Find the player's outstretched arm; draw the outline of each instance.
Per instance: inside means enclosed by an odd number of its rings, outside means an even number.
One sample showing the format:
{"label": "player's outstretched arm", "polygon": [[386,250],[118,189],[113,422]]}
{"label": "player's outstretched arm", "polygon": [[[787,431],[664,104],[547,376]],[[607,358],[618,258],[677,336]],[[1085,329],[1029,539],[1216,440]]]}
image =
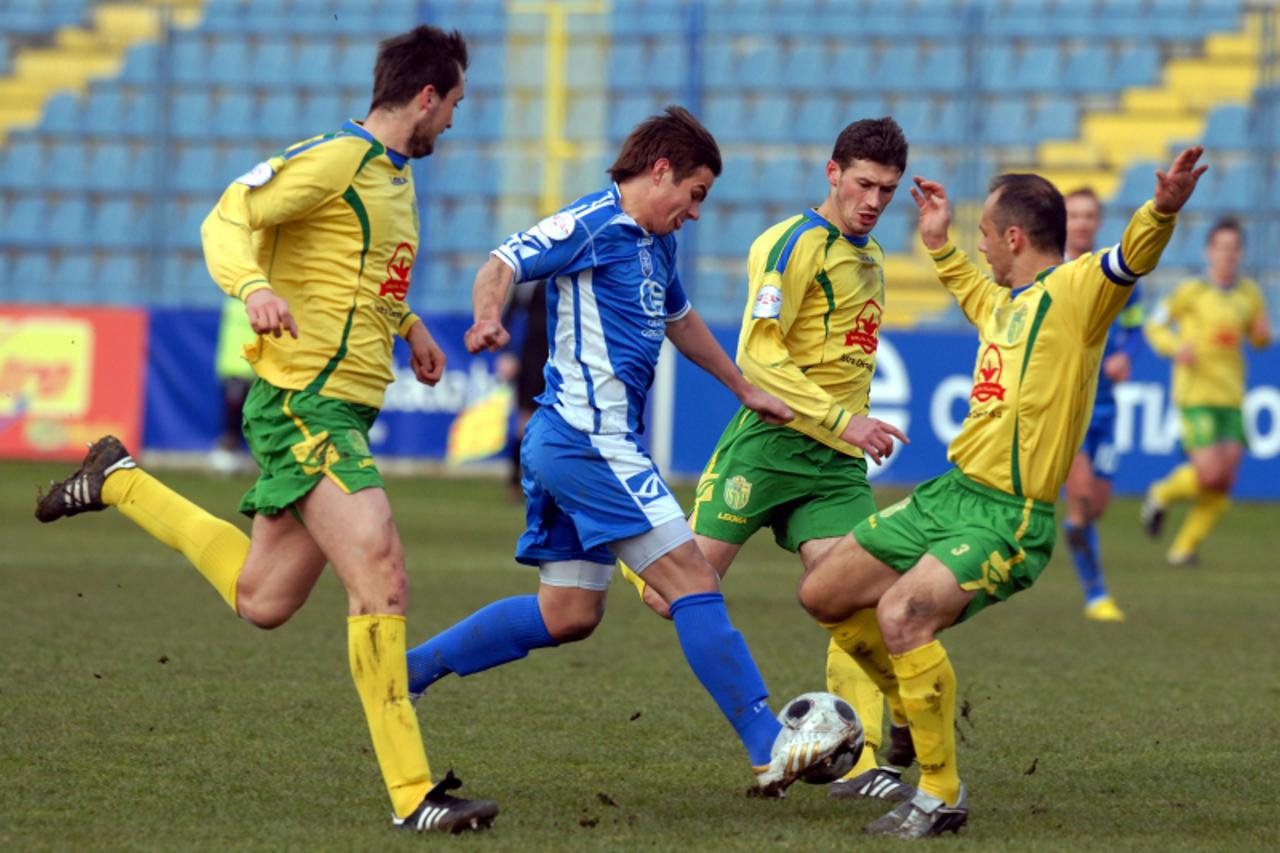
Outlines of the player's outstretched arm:
{"label": "player's outstretched arm", "polygon": [[495,256],[491,256],[477,272],[473,285],[473,300],[474,322],[471,328],[465,333],[464,340],[468,352],[473,354],[486,350],[495,351],[506,346],[511,336],[502,325],[501,315],[513,277],[512,268]]}
{"label": "player's outstretched arm", "polygon": [[783,424],[793,419],[794,415],[789,407],[779,399],[757,388],[745,379],[714,337],[698,313],[691,308],[682,318],[666,323],[666,335],[680,352],[731,390],[742,405],[758,414],[768,423]]}
{"label": "player's outstretched arm", "polygon": [[1167,171],[1156,170],[1157,185],[1154,196],[1155,210],[1159,213],[1167,216],[1175,214],[1181,210],[1194,191],[1200,178],[1208,168],[1207,164],[1196,166],[1204,151],[1203,146],[1196,145],[1185,149],[1179,153]]}

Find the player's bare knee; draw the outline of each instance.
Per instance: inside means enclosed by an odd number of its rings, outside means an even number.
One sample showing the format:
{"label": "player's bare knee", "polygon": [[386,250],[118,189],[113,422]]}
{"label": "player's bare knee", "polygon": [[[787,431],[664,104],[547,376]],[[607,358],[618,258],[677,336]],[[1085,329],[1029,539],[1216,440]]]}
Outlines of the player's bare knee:
{"label": "player's bare knee", "polygon": [[910,591],[896,591],[892,589],[881,598],[877,608],[877,618],[887,647],[891,653],[902,653],[925,643],[932,639],[935,606],[929,596]]}
{"label": "player's bare knee", "polygon": [[797,587],[797,601],[818,623],[831,624],[839,622],[851,615],[845,611],[840,597],[831,595],[820,569],[816,568],[802,577]]}
{"label": "player's bare knee", "polygon": [[596,627],[602,620],[604,612],[604,600],[596,602],[557,603],[554,607],[544,609],[542,615],[549,634],[559,643],[582,641],[591,635]]}

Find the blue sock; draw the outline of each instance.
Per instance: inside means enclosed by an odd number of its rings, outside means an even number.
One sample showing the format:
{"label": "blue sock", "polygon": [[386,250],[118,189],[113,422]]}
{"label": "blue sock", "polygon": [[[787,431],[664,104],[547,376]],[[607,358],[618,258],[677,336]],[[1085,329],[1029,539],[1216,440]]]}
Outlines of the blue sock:
{"label": "blue sock", "polygon": [[490,604],[420,645],[406,653],[410,693],[420,693],[433,683],[451,672],[464,676],[524,658],[530,650],[559,645],[548,632],[540,612],[537,595],[526,595],[499,600]]}
{"label": "blue sock", "polygon": [[765,766],[770,762],[772,745],[781,728],[767,703],[767,689],[742,636],[730,623],[722,594],[717,592],[687,595],[671,603],[670,610],[681,645],[690,667],[704,687],[712,696],[741,739],[754,766]]}
{"label": "blue sock", "polygon": [[1106,595],[1107,592],[1098,556],[1098,540],[1096,528],[1091,524],[1077,526],[1067,522],[1064,527],[1077,575],[1083,591],[1085,603],[1088,604]]}

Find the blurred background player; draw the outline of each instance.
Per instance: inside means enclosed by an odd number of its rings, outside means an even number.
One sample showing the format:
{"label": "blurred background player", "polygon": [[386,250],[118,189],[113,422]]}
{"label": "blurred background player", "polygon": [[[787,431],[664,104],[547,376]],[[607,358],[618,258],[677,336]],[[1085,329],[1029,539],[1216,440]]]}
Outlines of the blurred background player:
{"label": "blurred background player", "polygon": [[497,365],[497,371],[501,379],[513,383],[515,391],[515,430],[511,440],[508,475],[508,492],[513,500],[521,500],[521,445],[525,429],[537,407],[536,397],[546,388],[543,373],[549,350],[546,307],[546,284],[544,279],[516,287],[503,318],[504,327],[510,329],[519,321],[524,327],[517,351],[501,353]]}
{"label": "blurred background player", "polygon": [[1160,535],[1166,508],[1177,500],[1195,500],[1165,557],[1171,565],[1195,565],[1199,548],[1229,504],[1228,496],[1247,447],[1242,410],[1245,388],[1244,342],[1248,340],[1256,349],[1267,345],[1270,338],[1269,320],[1260,288],[1252,279],[1239,275],[1245,239],[1241,225],[1233,218],[1222,218],[1211,227],[1206,245],[1207,278],[1184,281],[1162,302],[1144,328],[1153,351],[1173,360],[1171,398],[1181,411],[1183,450],[1190,459],[1149,488],[1142,510],[1142,524],[1151,537]]}
{"label": "blurred background player", "polygon": [[[859,521],[875,511],[864,452],[878,464],[893,451],[893,438],[907,440],[895,427],[867,416],[885,297],[882,251],[871,232],[894,195],[907,164],[908,143],[894,118],[855,121],[840,132],[826,166],[827,196],[821,205],[773,225],[752,242],[748,260],[748,292],[736,360],[748,380],[782,399],[798,417],[785,425],[769,424],[742,408],[725,428],[699,482],[690,522],[698,548],[723,578],[744,543],[761,527],[770,526],[780,547],[798,553],[805,571]],[[894,762],[911,763],[910,741],[901,707],[893,708],[898,747],[888,767],[879,768],[874,754],[881,742],[884,696],[846,651],[831,640],[828,647],[827,686],[854,706],[863,723],[867,745],[852,771],[829,789],[832,797],[871,797],[897,802],[913,795]],[[624,565],[623,572],[657,613],[668,616],[667,602]]]}
{"label": "blurred background player", "polygon": [[217,347],[215,354],[215,373],[222,393],[223,413],[223,431],[210,454],[209,462],[211,469],[220,474],[236,473],[244,465],[242,421],[243,408],[255,375],[244,355],[245,347],[254,344],[256,336],[244,309],[244,304],[237,299],[228,299],[223,302],[219,323]]}
{"label": "blurred background player", "polygon": [[[1134,358],[1141,340],[1142,304],[1139,289],[1133,288],[1127,305],[1113,324],[1107,338],[1091,417],[1082,448],[1073,461],[1066,483],[1066,516],[1063,527],[1083,593],[1085,618],[1097,621],[1123,621],[1124,614],[1108,593],[1101,564],[1096,523],[1105,513],[1111,497],[1111,485],[1118,463],[1115,436],[1116,406],[1113,386],[1130,378]],[[1072,260],[1094,250],[1094,242],[1101,223],[1101,204],[1092,189],[1082,187],[1064,196],[1067,218],[1065,259]]]}
{"label": "blurred background player", "polygon": [[937,633],[1032,585],[1049,560],[1056,535],[1053,507],[1087,427],[1093,392],[1109,326],[1123,309],[1138,277],[1154,268],[1173,231],[1175,218],[1206,167],[1195,167],[1202,148],[1183,150],[1167,173],[1159,170],[1155,198],[1135,212],[1118,246],[1064,263],[1066,212],[1062,197],[1048,180],[1032,174],[997,175],[981,214],[979,247],[993,270],[989,279],[949,240],[950,204],[941,184],[915,177],[921,239],[933,258],[940,278],[980,334],[969,414],[947,453],[955,468],[918,486],[908,498],[861,521],[848,538],[829,550],[802,580],[800,602],[865,669],[888,696],[899,695],[922,772],[915,796],[863,829],[873,835],[916,838],[957,831],[968,819],[967,793],[959,778],[955,742],[956,676]]}
{"label": "blurred background player", "polygon": [[42,522],[114,506],[156,539],[184,553],[239,617],[261,628],[279,627],[303,605],[327,563],[332,564],[348,595],[347,635],[350,666],[393,808],[393,824],[414,831],[457,831],[487,827],[498,811],[493,802],[462,800],[447,794],[461,783],[451,774],[433,786],[416,716],[408,700],[404,659],[407,588],[402,550],[381,476],[368,447],[368,435],[391,379],[393,334],[406,339],[417,380],[432,386],[442,377],[445,355],[405,301],[419,233],[410,159],[430,155],[464,94],[467,47],[460,34],[423,25],[379,45],[371,106],[365,122],[347,121],[339,131],[297,143],[247,172],[229,186],[201,228],[206,262],[216,284],[243,303],[258,342],[246,351],[257,376],[245,406],[245,434],[261,472],[239,507],[253,518],[252,536],[199,508],[138,468],[120,441],[108,436],[93,444],[82,468],[39,500],[36,515]]}
{"label": "blurred background player", "polygon": [[545,366],[546,388],[525,433],[522,456],[528,528],[517,543],[516,560],[539,569],[538,593],[495,601],[409,652],[410,690],[418,694],[449,673],[465,676],[523,658],[532,650],[586,639],[601,620],[616,558],[628,563],[667,600],[688,665],[728,719],[748,752],[760,794],[776,797],[808,767],[836,752],[841,739],[783,729],[768,707],[766,686],[741,635],[730,623],[716,572],[698,550],[680,507],[639,440],[646,399],[664,338],[732,391],[745,408],[776,424],[793,417],[785,404],[744,380],[685,296],[676,267],[676,232],[686,220],[695,220],[723,164],[716,139],[687,110],[674,106],[634,127],[609,171],[612,186],[584,197],[504,242],[477,274],[474,285],[475,322],[465,337],[469,352],[503,347],[510,339],[499,318],[511,282],[546,279],[552,348]]}

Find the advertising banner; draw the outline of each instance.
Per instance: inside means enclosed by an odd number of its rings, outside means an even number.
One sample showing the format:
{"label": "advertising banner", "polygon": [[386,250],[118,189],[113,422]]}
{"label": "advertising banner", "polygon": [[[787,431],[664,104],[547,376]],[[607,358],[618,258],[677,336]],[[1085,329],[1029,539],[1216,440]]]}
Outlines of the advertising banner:
{"label": "advertising banner", "polygon": [[0,458],[79,460],[87,444],[105,433],[115,434],[127,443],[139,441],[142,420],[144,360],[147,344],[147,318],[144,311],[133,309],[0,306]]}

